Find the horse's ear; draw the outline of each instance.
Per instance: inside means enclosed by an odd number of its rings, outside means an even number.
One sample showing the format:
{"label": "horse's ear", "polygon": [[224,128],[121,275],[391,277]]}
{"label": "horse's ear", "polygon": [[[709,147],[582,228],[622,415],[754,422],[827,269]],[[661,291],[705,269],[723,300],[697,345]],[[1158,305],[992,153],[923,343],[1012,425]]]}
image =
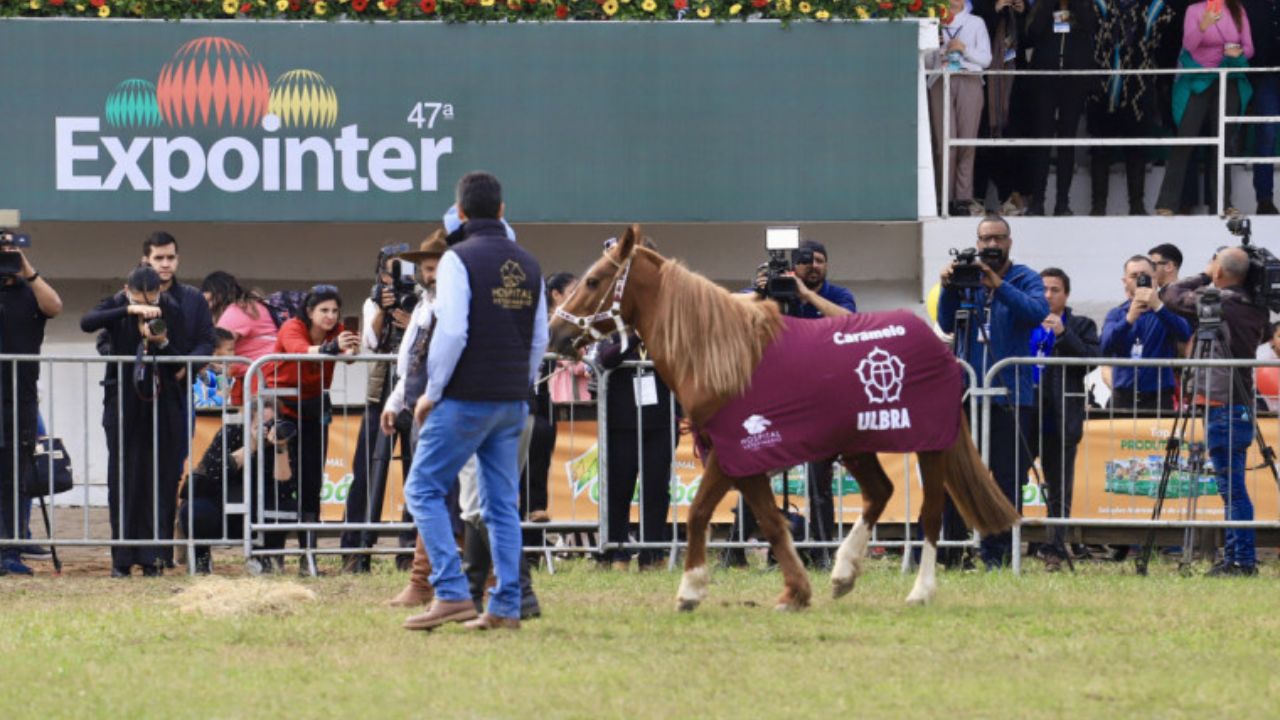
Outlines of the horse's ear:
{"label": "horse's ear", "polygon": [[639,224],[633,224],[627,228],[619,242],[619,260],[624,260],[632,256],[636,246],[642,236]]}

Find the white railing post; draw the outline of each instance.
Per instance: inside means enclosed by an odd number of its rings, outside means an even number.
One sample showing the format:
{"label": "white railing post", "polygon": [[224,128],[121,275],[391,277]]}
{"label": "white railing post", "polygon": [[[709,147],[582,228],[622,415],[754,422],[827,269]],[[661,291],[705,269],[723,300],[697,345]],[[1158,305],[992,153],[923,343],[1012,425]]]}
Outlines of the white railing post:
{"label": "white railing post", "polygon": [[1219,66],[1218,71],[1218,148],[1216,168],[1217,177],[1216,194],[1216,206],[1220,217],[1227,214],[1224,201],[1227,197],[1224,185],[1224,179],[1229,169],[1227,165],[1226,154],[1228,145],[1226,136],[1227,93],[1228,72]]}

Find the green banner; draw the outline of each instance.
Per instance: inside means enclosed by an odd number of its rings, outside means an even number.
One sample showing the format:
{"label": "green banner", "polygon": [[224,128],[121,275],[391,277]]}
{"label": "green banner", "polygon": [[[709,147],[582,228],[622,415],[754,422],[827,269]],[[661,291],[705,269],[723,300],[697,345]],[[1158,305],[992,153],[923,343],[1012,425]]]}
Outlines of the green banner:
{"label": "green banner", "polygon": [[0,20],[0,101],[7,131],[0,136],[0,203],[33,220],[114,221],[412,221],[438,218],[451,202],[453,184],[466,170],[487,169],[503,179],[510,218],[521,222],[914,220],[916,204],[916,27],[914,23],[693,24],[675,23],[446,24],[433,23],[119,22]]}

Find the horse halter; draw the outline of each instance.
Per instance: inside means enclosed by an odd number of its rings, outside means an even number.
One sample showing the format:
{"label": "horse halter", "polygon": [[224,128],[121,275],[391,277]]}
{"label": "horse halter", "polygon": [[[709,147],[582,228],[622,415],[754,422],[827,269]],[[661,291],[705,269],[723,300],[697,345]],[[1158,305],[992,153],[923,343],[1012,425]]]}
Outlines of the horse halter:
{"label": "horse halter", "polygon": [[622,352],[626,353],[629,348],[629,329],[621,314],[623,296],[632,262],[632,257],[629,257],[621,264],[611,258],[606,250],[604,257],[620,269],[614,280],[614,291],[612,297],[612,303],[608,310],[601,311],[608,295],[603,295],[596,305],[594,314],[587,316],[579,316],[568,312],[561,307],[555,308],[555,317],[567,321],[580,329],[582,334],[589,334],[595,341],[605,340],[608,336],[594,327],[598,322],[613,321],[616,331],[622,339]]}

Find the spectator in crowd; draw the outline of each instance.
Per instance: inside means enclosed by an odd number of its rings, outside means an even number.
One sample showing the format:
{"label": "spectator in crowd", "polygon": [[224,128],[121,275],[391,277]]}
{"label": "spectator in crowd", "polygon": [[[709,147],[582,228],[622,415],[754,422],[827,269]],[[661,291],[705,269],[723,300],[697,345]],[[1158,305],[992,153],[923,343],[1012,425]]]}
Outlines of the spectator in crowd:
{"label": "spectator in crowd", "polygon": [[[104,427],[108,448],[108,499],[113,539],[172,541],[177,499],[177,489],[186,453],[186,389],[178,374],[184,367],[176,363],[143,363],[144,359],[180,355],[177,348],[190,345],[179,339],[184,329],[183,316],[172,294],[162,292],[163,281],[159,272],[146,264],[132,270],[122,291],[103,300],[80,320],[82,331],[95,333],[106,330],[107,354],[136,357],[136,362],[108,363],[104,379]],[[173,548],[119,546],[112,548],[112,577],[129,577],[133,566],[140,566],[144,576],[159,576]]]}
{"label": "spectator in crowd", "polygon": [[[413,310],[398,351],[394,385],[383,408],[380,423],[383,436],[390,437],[408,430],[409,441],[401,445],[402,461],[411,467],[415,455],[419,429],[415,425],[412,410],[425,391],[427,383],[427,353],[432,334],[437,270],[440,259],[447,250],[444,230],[437,230],[422,243],[418,252],[405,254],[402,258],[418,264],[418,281],[422,289],[419,301]],[[410,566],[409,584],[388,604],[394,607],[414,607],[427,604],[435,597],[430,582],[431,564],[421,537],[415,531],[409,540],[415,547]],[[412,521],[412,516],[407,505],[401,519]],[[448,505],[456,507],[457,499],[453,496]],[[462,472],[475,472],[473,467]]]}
{"label": "spectator in crowd", "polygon": [[[1022,214],[1026,209],[1024,194],[1027,184],[1023,149],[1004,147],[976,147],[974,170],[974,198],[982,204],[989,183],[995,186],[997,199],[1004,198],[1010,214]],[[1024,0],[975,0],[970,11],[984,20],[992,48],[991,71],[1025,69],[1025,55],[1019,51],[1022,46],[1021,29],[1029,3]],[[1027,131],[1025,113],[1011,113],[1011,107],[1024,108],[1028,100],[1025,82],[1019,82],[1013,75],[992,75],[986,77],[985,110],[981,115],[978,138],[1006,138],[1017,137]]]}
{"label": "spectator in crowd", "polygon": [[[277,342],[277,328],[270,312],[259,293],[242,287],[234,276],[224,271],[215,271],[204,278],[200,289],[207,302],[216,328],[231,334],[233,346],[231,354],[253,361],[270,353]],[[243,406],[243,378],[249,367],[239,363],[231,363],[227,369],[227,376],[231,383],[230,403],[235,407]]]}
{"label": "spectator in crowd", "polygon": [[[943,83],[941,75],[930,75],[928,82],[935,165],[941,198],[943,131],[943,115],[949,114],[951,138],[970,139],[977,137],[983,106],[983,82],[980,76],[965,74],[986,69],[991,63],[991,46],[985,23],[967,10],[965,0],[950,0],[949,12],[941,27],[938,50],[926,55],[926,67],[932,69],[947,67],[953,74],[950,79],[950,98],[942,98]],[[974,147],[955,147],[947,160],[950,204],[946,212],[959,215],[981,212],[981,204],[975,200],[973,181]]]}
{"label": "spectator in crowd", "polygon": [[[1255,67],[1280,67],[1280,0],[1241,0],[1247,18],[1251,24],[1251,36],[1256,50],[1250,64]],[[1260,116],[1280,116],[1280,73],[1253,73],[1248,78],[1253,90],[1252,114]],[[1273,215],[1279,212],[1274,200],[1274,164],[1258,163],[1253,166],[1253,186],[1256,194],[1258,215]],[[1255,148],[1251,154],[1255,157],[1275,157],[1276,151],[1277,123],[1255,125]]]}
{"label": "spectator in crowd", "polygon": [[[1189,340],[1191,329],[1187,321],[1165,307],[1155,286],[1155,266],[1147,256],[1135,255],[1125,262],[1122,281],[1127,299],[1107,313],[1101,336],[1102,354],[1107,357],[1142,359],[1167,359],[1177,357],[1177,344]],[[1173,369],[1116,367],[1112,371],[1112,392],[1110,406],[1121,409],[1152,410],[1172,410],[1175,391]]]}
{"label": "spectator in crowd", "polygon": [[[1045,0],[1034,4],[1028,15],[1024,41],[1031,51],[1030,70],[1090,70],[1098,67],[1093,55],[1099,20],[1097,5],[1093,0]],[[1027,79],[1031,88],[1028,109],[1031,115],[1031,137],[1075,139],[1094,80],[1088,76],[1059,76],[1035,76]],[[1053,210],[1055,216],[1071,215],[1069,194],[1075,167],[1075,152],[1073,146],[1058,146],[1056,150],[1056,188]],[[1047,188],[1050,148],[1039,147],[1032,150],[1032,199],[1027,215],[1044,215],[1048,203]]]}
{"label": "spectator in crowd", "polygon": [[[1250,521],[1255,517],[1245,481],[1248,449],[1254,436],[1253,377],[1248,368],[1219,368],[1193,370],[1194,397],[1189,400],[1204,406],[1207,446],[1228,521]],[[1208,356],[1212,358],[1251,359],[1266,330],[1269,313],[1246,289],[1245,282],[1249,269],[1249,257],[1242,247],[1230,247],[1219,252],[1204,272],[1181,280],[1162,291],[1161,298],[1173,311],[1190,320],[1196,320],[1198,301],[1205,287],[1213,286],[1221,292],[1222,327],[1210,344]],[[1229,528],[1224,531],[1224,557],[1209,572],[1209,576],[1249,576],[1257,574],[1254,530]]]}
{"label": "spectator in crowd", "polygon": [[[534,423],[529,449],[529,457],[522,477],[521,516],[532,522],[548,522],[548,478],[557,436],[556,403],[582,402],[590,400],[586,385],[589,373],[585,363],[562,360],[544,360],[531,404]],[[573,273],[562,272],[551,275],[546,281],[547,307],[549,313],[562,304],[577,286],[577,278]],[[526,539],[526,545],[538,540],[537,533],[531,533]]]}
{"label": "spectator in crowd", "polygon": [[[0,539],[21,539],[26,537],[26,525],[23,519],[20,478],[35,471],[35,450],[40,426],[37,389],[40,367],[38,361],[7,361],[0,364],[0,446],[3,452],[0,456]],[[0,354],[39,356],[42,347],[46,322],[60,314],[63,306],[59,295],[31,264],[23,250],[15,245],[15,234],[8,230],[0,230],[0,250],[7,262],[0,263]],[[21,547],[9,546],[0,549],[0,575],[9,574],[32,575],[32,571],[20,558]]]}
{"label": "spectator in crowd", "polygon": [[[1098,6],[1100,22],[1094,45],[1094,61],[1097,66],[1113,70],[1142,70],[1159,68],[1158,53],[1168,29],[1174,22],[1175,11],[1165,0],[1102,0]],[[1087,121],[1089,134],[1096,138],[1144,138],[1154,134],[1160,115],[1156,107],[1157,81],[1150,75],[1111,75],[1101,79],[1089,103]],[[1146,215],[1145,198],[1146,161],[1143,147],[1094,147],[1091,153],[1091,176],[1092,202],[1090,214],[1096,216],[1106,215],[1109,191],[1110,167],[1118,153],[1123,159],[1127,184],[1129,215]]]}
{"label": "spectator in crowd", "polygon": [[[1038,370],[1038,395],[1040,410],[1040,438],[1038,444],[1049,518],[1066,518],[1071,516],[1076,450],[1082,438],[1086,407],[1084,380],[1089,368],[1084,366],[1049,365]],[[1040,272],[1050,312],[1033,335],[1033,346],[1039,355],[1055,357],[1093,358],[1101,355],[1097,327],[1093,319],[1073,313],[1067,304],[1070,294],[1070,277],[1060,268],[1048,268]],[[1049,543],[1041,550],[1047,571],[1057,572],[1066,556],[1065,528],[1057,525],[1048,531]]]}
{"label": "spectator in crowd", "polygon": [[[1280,360],[1280,323],[1272,323],[1269,327],[1263,342],[1258,345],[1255,355],[1256,359],[1270,361]],[[1268,410],[1274,412],[1280,409],[1280,396],[1276,395],[1274,389],[1265,395],[1262,390],[1262,383],[1258,381],[1260,406]],[[1255,374],[1260,377],[1265,372],[1277,372],[1280,368],[1270,367],[1255,368]]]}
{"label": "spectator in crowd", "polygon": [[[1000,359],[1030,356],[1031,335],[1049,313],[1043,282],[1038,274],[1027,266],[1014,263],[1010,256],[1013,238],[1008,221],[997,215],[988,215],[978,225],[976,249],[998,255],[990,262],[978,261],[981,269],[981,288],[961,290],[951,282],[954,264],[941,272],[941,292],[938,305],[938,323],[944,332],[957,334],[957,312],[963,307],[976,311],[958,342],[965,348],[962,359],[972,366],[980,379]],[[1020,508],[1021,489],[1033,461],[1029,443],[1037,426],[1034,408],[1035,396],[1031,372],[1008,366],[993,381],[1009,393],[993,399],[990,423],[992,444],[989,463],[994,477],[1009,500]],[[1011,534],[1004,534],[982,538],[981,556],[988,570],[1000,567],[1011,549]],[[956,538],[956,512],[948,505],[948,536]],[[980,418],[970,418],[971,423],[977,424]]]}
{"label": "spectator in crowd", "polygon": [[[1248,18],[1239,0],[1225,0],[1225,13],[1221,4],[1211,9],[1207,0],[1188,6],[1183,26],[1183,50],[1179,58],[1179,67],[1188,69],[1230,67],[1246,67],[1254,51]],[[1175,81],[1172,100],[1178,138],[1184,138],[1217,134],[1219,111],[1232,115],[1243,114],[1251,92],[1250,82],[1244,74],[1229,75],[1226,93],[1226,108],[1220,110],[1218,103],[1217,74],[1180,74]],[[1173,215],[1181,203],[1188,173],[1192,147],[1181,145],[1172,149],[1157,202],[1157,214]],[[1231,173],[1229,167],[1224,176],[1224,202],[1228,213],[1233,211],[1231,199]],[[1216,172],[1210,172],[1210,213],[1216,213]],[[1226,153],[1232,154],[1237,135],[1234,125],[1229,123],[1227,127]],[[1216,150],[1211,150],[1209,168],[1216,168],[1217,158]]]}
{"label": "spectator in crowd", "polygon": [[[262,482],[269,510],[279,510],[288,503],[277,493],[291,477],[287,459],[287,438],[282,433],[291,424],[283,420],[277,427],[272,409],[267,408],[265,417],[253,426],[255,430],[246,447],[243,423],[225,423],[213,437],[196,467],[189,473],[181,491],[181,503],[178,509],[179,522],[186,536],[198,540],[224,538],[243,539],[243,514],[226,514],[226,505],[245,502],[242,472],[247,462],[254,479],[248,502],[256,502],[258,482]],[[233,332],[218,325],[215,329],[215,356],[234,356],[236,345],[241,342]],[[195,573],[206,575],[212,573],[212,559],[210,546],[196,546],[193,560]],[[274,449],[262,464],[264,479],[260,481],[257,476],[258,465],[251,456],[256,452],[259,427],[266,430],[264,447]],[[283,547],[283,534],[265,532],[265,547],[272,549]],[[276,566],[268,562],[262,569],[270,573]],[[219,391],[229,393],[235,389],[234,384]]]}
{"label": "spectator in crowd", "polygon": [[[636,495],[636,480],[640,477],[640,541],[648,543],[669,542],[668,523],[672,458],[679,437],[672,420],[680,417],[678,405],[673,409],[673,397],[669,388],[652,369],[622,367],[623,362],[648,360],[647,352],[637,336],[631,335],[624,351],[622,338],[615,336],[597,344],[596,359],[602,370],[610,371],[604,410],[607,420],[608,450],[607,460],[609,543],[626,543],[629,534],[632,502]],[[618,548],[606,552],[602,560],[616,570],[627,571],[632,554],[629,550]],[[666,555],[662,550],[645,549],[639,552],[638,565],[641,570],[660,568]]]}
{"label": "spectator in crowd", "polygon": [[[326,453],[327,429],[332,416],[327,394],[334,377],[334,361],[281,360],[269,363],[262,370],[268,387],[295,390],[298,396],[282,398],[276,414],[296,424],[296,430],[288,444],[290,474],[294,478],[300,522],[318,523]],[[343,302],[336,288],[331,285],[315,285],[307,294],[301,315],[285,322],[280,328],[273,354],[317,355],[331,358],[354,355],[359,351],[360,339],[354,332],[346,330],[339,319]],[[314,533],[306,532],[299,538],[304,549],[314,547]],[[313,563],[300,563],[300,574],[318,575]]]}
{"label": "spectator in crowd", "polygon": [[1148,255],[1155,269],[1153,280],[1157,289],[1161,289],[1177,281],[1183,260],[1181,251],[1173,243],[1163,243],[1150,249]]}
{"label": "spectator in crowd", "polygon": [[[546,299],[539,265],[533,256],[508,239],[502,219],[504,207],[500,182],[488,173],[472,172],[457,183],[457,213],[465,239],[445,252],[438,269],[435,323],[427,355],[428,388],[415,407],[415,419],[422,423],[419,445],[406,487],[406,499],[429,555],[436,598],[425,612],[405,620],[405,629],[430,630],[446,623],[468,621],[469,630],[519,629],[521,613],[521,539],[518,501],[519,439],[528,418],[528,397],[547,343]],[[478,618],[460,562],[446,497],[457,483],[458,472],[474,454],[479,464],[479,494],[497,579],[487,611]]]}
{"label": "spectator in crowd", "polygon": [[[807,318],[834,317],[848,315],[857,312],[855,296],[849,289],[831,283],[827,280],[828,254],[825,246],[817,241],[806,240],[800,244],[801,250],[808,250],[812,256],[812,263],[796,263],[795,268],[801,303],[798,307],[797,316]],[[833,465],[836,459],[832,457],[807,464],[809,506],[808,537],[813,540],[824,541],[836,539],[835,507],[833,495]],[[822,567],[829,567],[829,552],[822,550],[809,554],[810,561]]]}
{"label": "spectator in crowd", "polygon": [[[376,522],[382,507],[388,475],[396,441],[404,448],[408,445],[409,426],[403,422],[397,431],[387,435],[379,432],[384,405],[396,380],[394,363],[369,364],[365,403],[352,462],[352,481],[347,494],[346,515],[349,522]],[[378,354],[398,354],[413,310],[421,301],[421,285],[414,283],[407,293],[404,280],[417,275],[414,262],[395,254],[396,246],[387,246],[378,254],[377,283],[362,304],[361,352]],[[376,541],[376,534],[368,531],[346,531],[339,540],[343,548],[368,548]],[[370,572],[371,558],[366,554],[350,554],[344,559],[344,572],[365,573]],[[402,451],[401,460],[405,476],[411,462]]]}

